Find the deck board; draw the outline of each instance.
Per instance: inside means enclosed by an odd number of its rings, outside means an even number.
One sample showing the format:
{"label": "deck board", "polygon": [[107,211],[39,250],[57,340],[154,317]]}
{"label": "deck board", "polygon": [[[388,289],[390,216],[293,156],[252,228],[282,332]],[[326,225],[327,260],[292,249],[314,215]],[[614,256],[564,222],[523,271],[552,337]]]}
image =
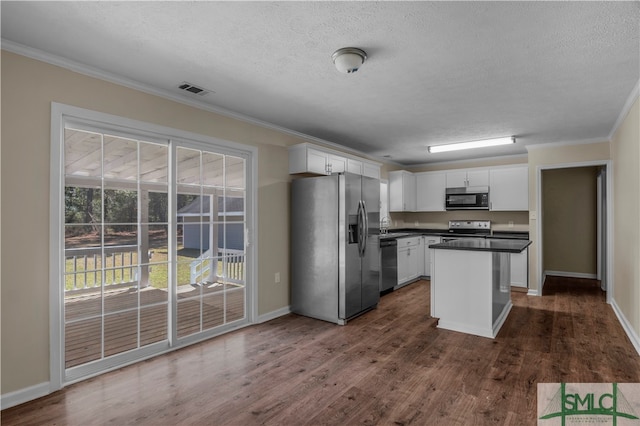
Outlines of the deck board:
{"label": "deck board", "polygon": [[[110,356],[167,339],[168,301],[166,290],[147,288],[139,293],[135,290],[125,289],[105,293],[104,302],[105,309],[104,334],[104,356]],[[201,289],[197,288],[178,293],[178,337],[184,337],[197,332],[217,327],[225,323],[223,290],[226,290],[226,323],[244,318],[244,288],[235,286],[220,286],[202,290],[202,304],[198,296]],[[65,301],[65,367],[69,368],[102,358],[102,318],[94,318],[101,312],[102,302],[99,293],[86,293],[75,297],[67,297]],[[138,342],[138,303],[141,303],[140,316],[140,342]]]}

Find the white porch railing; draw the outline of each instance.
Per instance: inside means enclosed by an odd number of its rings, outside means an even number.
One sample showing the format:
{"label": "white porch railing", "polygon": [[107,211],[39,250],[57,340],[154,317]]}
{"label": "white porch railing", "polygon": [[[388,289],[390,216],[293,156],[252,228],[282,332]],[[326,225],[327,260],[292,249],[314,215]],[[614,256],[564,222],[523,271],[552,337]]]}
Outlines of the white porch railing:
{"label": "white porch railing", "polygon": [[[240,250],[225,249],[217,248],[218,256],[212,259],[212,249],[208,250],[190,264],[190,282],[193,284],[201,284],[204,282],[214,282],[219,278],[223,278],[217,274],[221,272],[224,277],[225,282],[240,284],[244,284],[244,274],[245,256],[244,251]],[[226,266],[226,270],[219,271],[217,263],[223,261]],[[215,273],[215,280],[213,278],[211,273]]]}
{"label": "white porch railing", "polygon": [[102,270],[105,269],[104,286],[112,289],[129,286],[138,282],[137,245],[123,245],[119,246],[104,246],[104,259],[102,259],[103,247],[65,249],[65,271],[66,279],[65,292],[80,292],[100,288],[103,279]]}

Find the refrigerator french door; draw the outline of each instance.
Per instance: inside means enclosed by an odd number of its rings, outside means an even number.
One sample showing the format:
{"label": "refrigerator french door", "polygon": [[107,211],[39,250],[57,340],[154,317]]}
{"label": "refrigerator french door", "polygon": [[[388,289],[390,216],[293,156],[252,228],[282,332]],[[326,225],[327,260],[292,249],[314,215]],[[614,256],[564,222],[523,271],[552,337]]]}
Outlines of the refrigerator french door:
{"label": "refrigerator french door", "polygon": [[291,219],[291,253],[292,311],[299,314],[344,325],[347,320],[375,307],[379,300],[380,259],[379,242],[379,209],[380,189],[379,180],[347,173],[328,176],[298,179],[292,182]]}

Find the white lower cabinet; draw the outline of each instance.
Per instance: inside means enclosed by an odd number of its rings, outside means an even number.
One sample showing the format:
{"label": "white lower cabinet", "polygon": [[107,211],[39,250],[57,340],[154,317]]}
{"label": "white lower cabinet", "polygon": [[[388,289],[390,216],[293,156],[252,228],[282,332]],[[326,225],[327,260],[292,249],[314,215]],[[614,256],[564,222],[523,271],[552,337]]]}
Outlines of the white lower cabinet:
{"label": "white lower cabinet", "polygon": [[520,253],[516,254],[511,254],[511,260],[510,264],[511,270],[511,286],[527,288],[528,286],[528,248]]}
{"label": "white lower cabinet", "polygon": [[431,276],[431,255],[432,249],[429,249],[429,245],[441,243],[441,237],[437,236],[423,236],[424,244],[424,268],[423,275],[429,277]]}
{"label": "white lower cabinet", "polygon": [[397,265],[398,285],[402,285],[419,278],[422,274],[424,255],[422,249],[422,237],[416,237],[398,238],[397,253]]}

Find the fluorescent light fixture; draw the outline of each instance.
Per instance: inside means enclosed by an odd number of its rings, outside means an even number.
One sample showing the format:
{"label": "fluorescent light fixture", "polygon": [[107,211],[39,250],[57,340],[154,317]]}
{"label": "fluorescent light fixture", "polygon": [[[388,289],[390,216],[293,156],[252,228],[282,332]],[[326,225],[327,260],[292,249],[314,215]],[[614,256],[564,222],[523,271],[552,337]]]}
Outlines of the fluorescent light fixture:
{"label": "fluorescent light fixture", "polygon": [[466,142],[460,143],[446,144],[431,146],[428,147],[428,151],[431,153],[435,153],[460,150],[493,146],[510,144],[515,142],[515,137],[502,137],[504,138],[499,138]]}

